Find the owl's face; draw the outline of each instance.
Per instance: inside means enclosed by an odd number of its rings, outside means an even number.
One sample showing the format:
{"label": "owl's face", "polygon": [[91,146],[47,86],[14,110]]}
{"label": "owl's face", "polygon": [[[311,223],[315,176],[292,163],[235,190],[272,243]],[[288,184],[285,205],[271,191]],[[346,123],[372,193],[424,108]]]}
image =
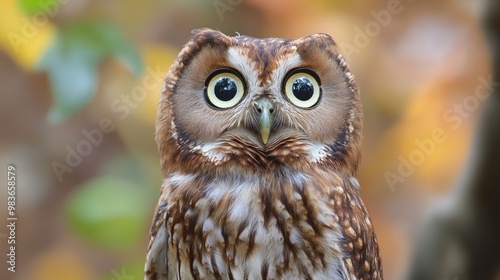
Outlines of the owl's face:
{"label": "owl's face", "polygon": [[337,51],[334,41],[326,34],[312,35],[295,40],[275,39],[257,39],[244,36],[230,37],[215,31],[204,29],[197,31],[169,71],[160,103],[157,126],[157,139],[161,154],[170,159],[164,165],[173,164],[184,159],[197,160],[201,164],[223,165],[227,163],[264,168],[272,168],[282,165],[294,167],[305,164],[334,164],[355,170],[359,155],[359,143],[362,117],[355,82],[343,59]]}

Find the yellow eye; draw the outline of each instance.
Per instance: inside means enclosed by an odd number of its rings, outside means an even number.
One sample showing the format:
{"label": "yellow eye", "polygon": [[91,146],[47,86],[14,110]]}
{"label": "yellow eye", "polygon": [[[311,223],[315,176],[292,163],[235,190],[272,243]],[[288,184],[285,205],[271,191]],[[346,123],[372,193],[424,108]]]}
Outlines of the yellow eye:
{"label": "yellow eye", "polygon": [[243,81],[237,73],[230,69],[220,69],[211,74],[207,79],[206,83],[205,96],[208,103],[212,106],[216,108],[225,109],[230,108],[236,105],[244,96],[245,87]]}
{"label": "yellow eye", "polygon": [[284,85],[284,89],[286,96],[291,103],[299,107],[304,108],[311,108],[317,104],[321,96],[321,90],[319,81],[319,77],[313,72],[309,70],[302,70],[304,69],[291,72],[287,77]]}

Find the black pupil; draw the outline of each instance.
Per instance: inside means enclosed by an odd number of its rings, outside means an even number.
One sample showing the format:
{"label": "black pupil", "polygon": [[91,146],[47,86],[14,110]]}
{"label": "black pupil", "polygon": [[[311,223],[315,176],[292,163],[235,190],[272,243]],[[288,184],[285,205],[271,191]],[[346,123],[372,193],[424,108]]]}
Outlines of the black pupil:
{"label": "black pupil", "polygon": [[310,100],[314,93],[314,87],[311,81],[308,79],[304,77],[300,77],[295,80],[292,86],[292,91],[295,97],[301,101],[305,101]]}
{"label": "black pupil", "polygon": [[221,77],[216,81],[214,89],[215,96],[220,100],[223,101],[229,101],[235,97],[237,93],[237,86],[233,79],[226,77]]}

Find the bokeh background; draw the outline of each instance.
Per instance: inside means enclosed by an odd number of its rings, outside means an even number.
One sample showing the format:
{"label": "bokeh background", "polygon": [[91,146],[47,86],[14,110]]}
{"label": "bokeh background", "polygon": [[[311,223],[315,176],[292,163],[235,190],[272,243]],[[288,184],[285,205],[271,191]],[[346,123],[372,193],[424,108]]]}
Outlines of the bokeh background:
{"label": "bokeh background", "polygon": [[[453,191],[463,173],[478,119],[491,91],[491,59],[482,25],[483,1],[379,0],[374,1],[306,0],[175,0],[104,0],[2,0],[0,15],[0,167],[15,164],[17,177],[17,200],[16,273],[7,272],[7,227],[0,225],[0,279],[64,280],[88,279],[124,280],[141,279],[149,226],[162,179],[154,138],[154,125],[161,80],[179,51],[189,38],[191,29],[203,27],[218,29],[229,35],[239,33],[256,37],[281,37],[294,38],[318,32],[331,34],[343,50],[361,88],[365,117],[362,164],[359,173],[362,196],[372,216],[379,240],[386,279],[405,279],[411,269],[412,257],[425,219],[429,212]],[[0,221],[6,221],[6,190],[0,192]],[[6,180],[6,170],[0,172],[1,186]],[[478,86],[483,94],[476,94]]]}

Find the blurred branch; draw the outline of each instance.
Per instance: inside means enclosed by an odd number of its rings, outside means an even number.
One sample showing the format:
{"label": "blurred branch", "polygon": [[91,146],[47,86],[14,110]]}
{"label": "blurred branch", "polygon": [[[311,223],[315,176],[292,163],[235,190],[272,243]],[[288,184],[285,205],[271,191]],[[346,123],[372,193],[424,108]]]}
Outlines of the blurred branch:
{"label": "blurred branch", "polygon": [[[432,279],[485,279],[500,279],[500,217],[500,90],[498,86],[493,89],[487,102],[476,133],[469,161],[456,187],[451,194],[434,209],[423,227],[410,270],[409,279],[413,280]],[[493,72],[492,81],[497,85],[500,80],[500,1],[490,0],[485,19],[485,26],[492,53]]]}

